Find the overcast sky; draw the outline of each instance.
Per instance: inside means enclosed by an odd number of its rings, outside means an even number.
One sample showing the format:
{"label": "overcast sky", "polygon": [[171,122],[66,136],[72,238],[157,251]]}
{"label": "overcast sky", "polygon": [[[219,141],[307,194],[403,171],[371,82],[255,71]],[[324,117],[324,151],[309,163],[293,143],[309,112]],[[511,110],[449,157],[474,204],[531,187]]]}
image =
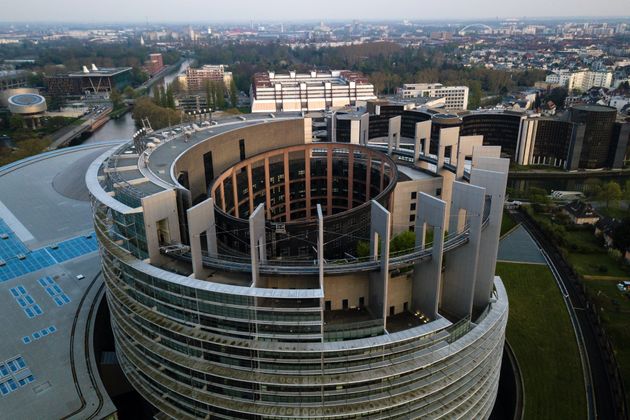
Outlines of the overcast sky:
{"label": "overcast sky", "polygon": [[0,21],[11,22],[55,21],[62,22],[146,22],[195,22],[246,21],[333,20],[368,19],[372,20],[399,19],[422,20],[443,19],[489,19],[511,17],[595,16],[629,16],[630,0],[413,0],[317,0],[313,1],[303,0],[176,0],[172,1],[154,0],[108,0],[95,2],[82,0],[0,0]]}

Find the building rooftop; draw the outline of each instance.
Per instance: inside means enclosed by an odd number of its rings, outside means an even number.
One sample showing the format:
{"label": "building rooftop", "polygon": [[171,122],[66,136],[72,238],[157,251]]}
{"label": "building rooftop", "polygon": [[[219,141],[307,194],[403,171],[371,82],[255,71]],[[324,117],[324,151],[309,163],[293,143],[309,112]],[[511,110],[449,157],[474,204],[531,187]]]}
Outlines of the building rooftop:
{"label": "building rooftop", "polygon": [[108,76],[110,77],[133,70],[131,67],[118,67],[116,68],[99,68],[96,70],[90,68],[88,72],[82,71],[84,72],[72,72],[67,74],[68,77],[83,77],[104,76]]}

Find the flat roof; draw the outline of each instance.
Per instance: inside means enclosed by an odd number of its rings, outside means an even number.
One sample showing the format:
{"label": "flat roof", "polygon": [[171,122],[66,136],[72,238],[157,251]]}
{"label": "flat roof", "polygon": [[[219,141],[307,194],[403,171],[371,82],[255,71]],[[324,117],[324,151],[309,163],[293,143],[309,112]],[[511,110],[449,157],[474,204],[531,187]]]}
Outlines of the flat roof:
{"label": "flat roof", "polygon": [[133,70],[131,67],[119,67],[117,68],[100,68],[96,70],[89,69],[89,73],[79,72],[72,72],[67,74],[68,77],[84,77],[113,76]]}
{"label": "flat roof", "polygon": [[397,165],[399,173],[401,173],[408,177],[411,180],[431,179],[437,176],[436,175],[424,171],[419,168],[400,164]]}

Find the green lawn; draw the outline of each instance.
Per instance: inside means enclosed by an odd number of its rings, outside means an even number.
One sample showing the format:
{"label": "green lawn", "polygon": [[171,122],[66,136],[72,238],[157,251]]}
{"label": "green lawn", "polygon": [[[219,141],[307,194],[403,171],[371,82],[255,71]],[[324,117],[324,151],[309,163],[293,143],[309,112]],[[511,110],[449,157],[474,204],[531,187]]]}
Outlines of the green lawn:
{"label": "green lawn", "polygon": [[626,401],[630,404],[630,391],[629,387],[630,381],[630,328],[628,328],[630,317],[630,295],[621,292],[616,288],[617,281],[603,280],[586,280],[584,283],[592,300],[599,309],[599,314],[606,332],[612,342],[616,358],[625,384]]}
{"label": "green lawn", "polygon": [[574,333],[566,307],[550,271],[546,266],[540,265],[505,263],[497,263],[497,275],[501,276],[507,290],[510,308],[507,336],[517,358],[523,375],[525,398],[525,419],[578,419],[586,417],[586,403],[581,364]]}

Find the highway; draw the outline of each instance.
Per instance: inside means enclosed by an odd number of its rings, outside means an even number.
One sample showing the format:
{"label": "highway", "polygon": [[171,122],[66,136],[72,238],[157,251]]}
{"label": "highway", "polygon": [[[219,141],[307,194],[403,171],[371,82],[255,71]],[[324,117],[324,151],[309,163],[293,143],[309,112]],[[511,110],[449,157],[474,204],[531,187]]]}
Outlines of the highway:
{"label": "highway", "polygon": [[556,248],[538,227],[519,211],[510,211],[511,216],[525,228],[540,249],[548,264],[563,296],[574,328],[582,365],[586,391],[588,419],[621,419],[625,418],[622,413],[616,412],[616,406],[614,396],[610,384],[611,383],[607,369],[605,356],[598,343],[596,329],[589,318],[585,306],[584,299],[574,282],[578,281],[574,277],[570,268]]}

